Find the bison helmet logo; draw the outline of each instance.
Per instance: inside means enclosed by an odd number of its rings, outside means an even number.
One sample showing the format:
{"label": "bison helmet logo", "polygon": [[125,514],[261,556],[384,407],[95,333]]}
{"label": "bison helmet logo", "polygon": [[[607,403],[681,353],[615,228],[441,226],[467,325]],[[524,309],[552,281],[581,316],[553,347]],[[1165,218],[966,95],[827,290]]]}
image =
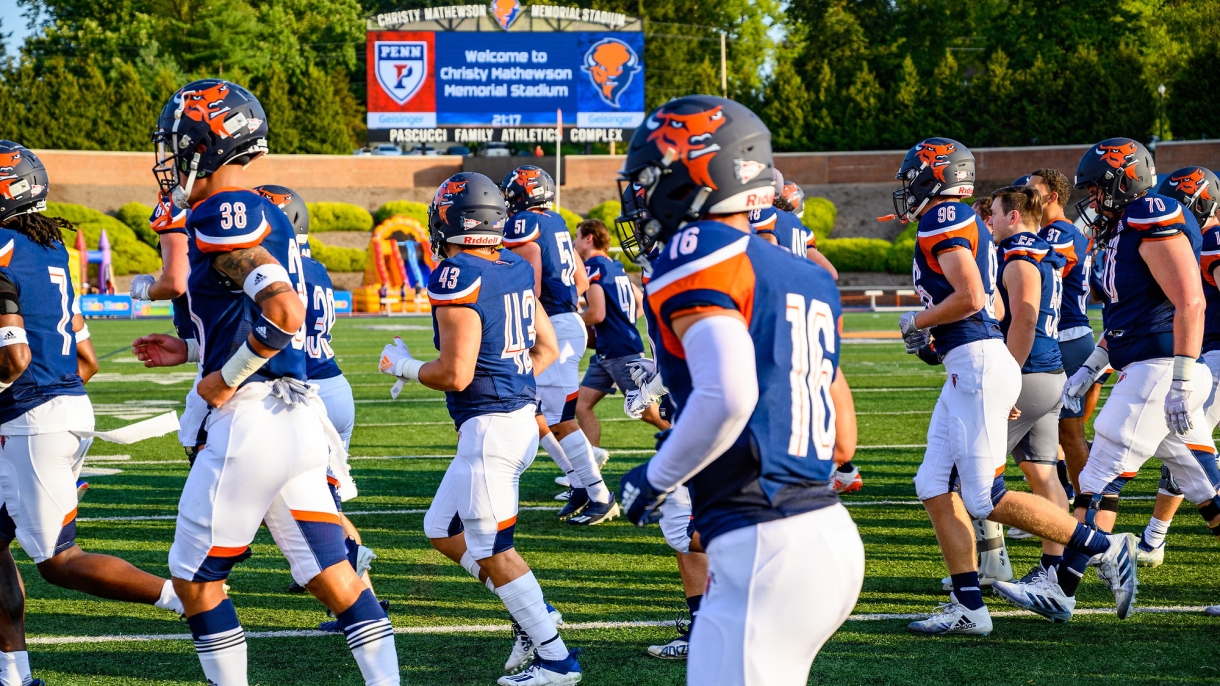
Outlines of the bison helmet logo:
{"label": "bison helmet logo", "polygon": [[223,139],[231,138],[224,124],[224,114],[232,109],[224,103],[229,91],[228,83],[221,82],[202,90],[181,91],[179,95],[184,116],[195,121],[206,123],[217,136]]}
{"label": "bison helmet logo", "polygon": [[491,12],[493,17],[497,23],[503,30],[507,31],[518,17],[521,12],[521,7],[518,0],[491,0],[490,5]]}
{"label": "bison helmet logo", "polygon": [[591,46],[584,56],[582,70],[588,74],[593,83],[600,98],[607,104],[615,108],[619,107],[619,97],[630,85],[635,74],[641,69],[638,55],[626,42],[613,38],[604,38]]}
{"label": "bison helmet logo", "polygon": [[721,107],[717,106],[709,110],[687,114],[668,113],[663,106],[644,122],[651,132],[647,140],[655,143],[659,151],[666,154],[672,149],[675,159],[686,166],[693,182],[718,191],[717,186],[710,177],[708,167],[711,161],[721,149],[719,145],[711,141],[716,131],[727,122]]}
{"label": "bison helmet logo", "polygon": [[1180,176],[1170,176],[1169,184],[1180,191],[1188,198],[1196,197],[1201,200],[1210,200],[1212,197],[1202,168],[1194,168],[1193,170]]}
{"label": "bison helmet logo", "polygon": [[260,188],[256,191],[262,196],[282,210],[286,208],[293,198],[292,194],[284,193],[274,193],[268,190]]}
{"label": "bison helmet logo", "polygon": [[536,168],[532,169],[520,168],[514,171],[513,183],[522,189],[526,197],[531,198],[541,195],[543,191],[540,185],[539,181],[541,170]]}
{"label": "bison helmet logo", "polygon": [[[1117,145],[1098,145],[1095,153],[1105,162],[1116,169],[1121,169],[1134,157],[1138,150],[1137,144],[1132,140],[1126,143]],[[1126,176],[1133,180],[1138,180],[1137,165],[1131,163],[1125,170]]]}
{"label": "bison helmet logo", "polygon": [[18,149],[7,153],[0,153],[0,173],[10,173],[14,171],[16,166],[22,158],[22,151]]}
{"label": "bison helmet logo", "polygon": [[928,167],[932,169],[934,177],[942,183],[947,182],[943,171],[949,164],[949,155],[955,151],[956,147],[953,143],[937,144],[925,141],[916,146],[917,157]]}
{"label": "bison helmet logo", "polygon": [[434,198],[433,203],[442,222],[448,224],[447,211],[454,203],[453,197],[464,192],[466,188],[466,180],[446,180],[438,189]]}

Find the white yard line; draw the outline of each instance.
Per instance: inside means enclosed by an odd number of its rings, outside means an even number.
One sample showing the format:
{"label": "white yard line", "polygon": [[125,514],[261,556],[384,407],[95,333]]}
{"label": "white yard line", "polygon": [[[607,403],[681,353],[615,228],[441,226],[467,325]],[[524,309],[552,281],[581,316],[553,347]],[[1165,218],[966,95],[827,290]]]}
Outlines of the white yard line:
{"label": "white yard line", "polygon": [[[185,641],[193,639],[189,633],[172,634],[144,634],[122,635],[28,637],[27,643],[35,645],[63,645],[89,643]],[[394,634],[435,635],[509,632],[511,627],[503,624],[470,624],[459,625],[394,627]],[[566,622],[562,628],[566,631],[606,629],[617,629],[670,626],[674,620],[639,620],[615,622]],[[334,637],[338,634],[315,630],[280,630],[276,631],[247,631],[245,635],[247,639],[280,638]],[[926,618],[929,614],[915,613],[872,613],[850,615],[846,621],[865,622],[899,620],[908,621]],[[1134,608],[1134,613],[1149,614],[1194,614],[1203,612],[1205,606],[1152,606]],[[1018,610],[991,612],[992,618],[1021,617],[1035,618],[1034,614]],[[1085,608],[1074,611],[1074,616],[1114,614],[1114,610],[1103,608]]]}

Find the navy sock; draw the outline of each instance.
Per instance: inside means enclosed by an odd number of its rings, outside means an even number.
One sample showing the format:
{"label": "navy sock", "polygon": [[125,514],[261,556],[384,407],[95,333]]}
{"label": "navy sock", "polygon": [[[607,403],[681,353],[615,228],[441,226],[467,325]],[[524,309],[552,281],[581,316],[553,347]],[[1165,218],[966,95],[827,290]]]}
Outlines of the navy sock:
{"label": "navy sock", "polygon": [[1067,545],[1069,547],[1085,553],[1090,557],[1106,551],[1111,543],[1106,533],[1093,529],[1082,523],[1078,523]]}
{"label": "navy sock", "polygon": [[979,583],[978,571],[951,575],[953,592],[958,602],[970,610],[976,610],[984,606]]}
{"label": "navy sock", "polygon": [[703,595],[702,594],[686,598],[688,609],[690,616],[690,623],[688,629],[688,633],[692,630],[698,613],[699,611]]}
{"label": "navy sock", "polygon": [[1040,560],[1040,565],[1045,569],[1049,569],[1058,565],[1063,558],[1063,555],[1051,555],[1043,553]]}
{"label": "navy sock", "polygon": [[1058,567],[1057,572],[1058,583],[1066,595],[1070,597],[1074,596],[1086,569],[1091,556],[1072,548],[1066,548]]}
{"label": "navy sock", "polygon": [[837,471],[844,473],[848,473],[852,472],[854,468],[851,461],[849,461],[841,464],[837,467]]}

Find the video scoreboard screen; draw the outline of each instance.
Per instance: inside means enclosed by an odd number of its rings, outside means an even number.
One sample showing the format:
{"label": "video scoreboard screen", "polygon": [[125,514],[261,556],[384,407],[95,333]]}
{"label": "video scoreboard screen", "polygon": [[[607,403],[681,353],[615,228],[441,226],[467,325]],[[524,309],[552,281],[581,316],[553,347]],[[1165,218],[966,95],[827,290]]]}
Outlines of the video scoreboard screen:
{"label": "video scoreboard screen", "polygon": [[370,18],[367,45],[369,142],[466,144],[496,141],[512,143],[554,143],[558,116],[561,112],[565,143],[625,141],[645,117],[644,37],[638,21],[615,13],[551,6],[532,6],[529,13],[514,0],[494,0],[489,6],[473,5],[407,10]]}

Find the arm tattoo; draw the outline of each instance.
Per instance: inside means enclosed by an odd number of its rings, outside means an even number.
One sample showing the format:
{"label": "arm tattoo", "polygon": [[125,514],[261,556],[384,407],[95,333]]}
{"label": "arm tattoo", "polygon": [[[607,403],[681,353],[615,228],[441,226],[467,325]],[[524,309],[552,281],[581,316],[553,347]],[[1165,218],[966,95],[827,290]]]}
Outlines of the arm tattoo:
{"label": "arm tattoo", "polygon": [[240,286],[254,269],[265,264],[278,264],[266,249],[260,246],[256,246],[217,254],[213,259],[213,263],[216,269]]}
{"label": "arm tattoo", "polygon": [[276,282],[258,292],[255,299],[255,303],[260,305],[269,298],[284,293],[291,293],[293,290],[290,285],[282,282]]}

